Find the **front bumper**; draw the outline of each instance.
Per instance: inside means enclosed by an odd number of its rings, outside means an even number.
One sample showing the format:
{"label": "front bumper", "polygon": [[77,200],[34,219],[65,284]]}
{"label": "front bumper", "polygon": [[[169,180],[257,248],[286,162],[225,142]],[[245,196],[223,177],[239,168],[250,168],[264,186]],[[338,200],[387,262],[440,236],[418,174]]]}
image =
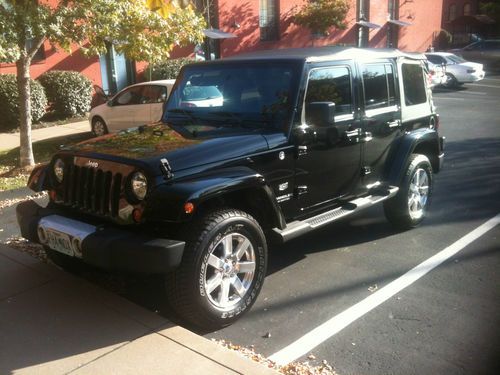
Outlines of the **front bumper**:
{"label": "front bumper", "polygon": [[97,226],[78,220],[68,218],[62,215],[61,211],[42,207],[30,200],[19,204],[16,208],[17,218],[21,231],[22,236],[31,241],[49,246],[47,238],[39,238],[48,230],[62,233],[64,237],[68,237],[72,254],[68,254],[82,259],[85,263],[105,269],[145,273],[165,273],[179,266],[184,250],[185,242],[153,237],[110,226]]}

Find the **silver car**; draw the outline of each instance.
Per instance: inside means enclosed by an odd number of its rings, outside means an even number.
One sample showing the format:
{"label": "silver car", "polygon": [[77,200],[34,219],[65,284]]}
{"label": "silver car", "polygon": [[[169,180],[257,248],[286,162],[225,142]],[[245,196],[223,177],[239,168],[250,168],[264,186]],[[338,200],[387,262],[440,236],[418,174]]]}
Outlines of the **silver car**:
{"label": "silver car", "polygon": [[463,48],[459,49],[454,49],[449,52],[451,52],[462,57],[466,60],[481,63],[483,64],[486,70],[500,70],[500,39],[493,39],[491,40],[483,40],[470,44]]}

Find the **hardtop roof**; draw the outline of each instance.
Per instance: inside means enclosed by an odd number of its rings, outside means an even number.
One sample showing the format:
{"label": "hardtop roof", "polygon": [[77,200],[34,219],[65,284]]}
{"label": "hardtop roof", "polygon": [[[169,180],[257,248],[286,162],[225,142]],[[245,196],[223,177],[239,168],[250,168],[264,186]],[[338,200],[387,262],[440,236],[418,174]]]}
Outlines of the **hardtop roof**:
{"label": "hardtop roof", "polygon": [[369,48],[344,47],[340,46],[329,46],[325,47],[299,48],[266,50],[244,53],[224,58],[224,60],[234,61],[238,60],[300,60],[310,62],[331,60],[354,59],[385,58],[390,58],[405,57],[420,60],[426,57],[421,53],[408,53],[395,49]]}

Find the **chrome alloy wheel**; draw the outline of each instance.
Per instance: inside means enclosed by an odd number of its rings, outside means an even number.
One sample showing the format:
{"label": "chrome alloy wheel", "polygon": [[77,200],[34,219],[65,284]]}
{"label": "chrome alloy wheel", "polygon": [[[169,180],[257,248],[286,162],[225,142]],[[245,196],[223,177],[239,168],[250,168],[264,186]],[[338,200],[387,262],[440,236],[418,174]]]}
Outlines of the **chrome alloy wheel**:
{"label": "chrome alloy wheel", "polygon": [[255,258],[255,251],[249,239],[240,233],[232,233],[223,237],[214,247],[208,258],[204,272],[205,277],[204,284],[206,294],[210,302],[217,308],[223,310],[231,309],[235,305],[244,297],[250,288],[254,278],[256,265]]}
{"label": "chrome alloy wheel", "polygon": [[424,215],[424,211],[427,203],[429,191],[429,181],[427,173],[424,169],[418,168],[415,172],[411,180],[408,192],[408,205],[410,217],[413,219],[419,219]]}

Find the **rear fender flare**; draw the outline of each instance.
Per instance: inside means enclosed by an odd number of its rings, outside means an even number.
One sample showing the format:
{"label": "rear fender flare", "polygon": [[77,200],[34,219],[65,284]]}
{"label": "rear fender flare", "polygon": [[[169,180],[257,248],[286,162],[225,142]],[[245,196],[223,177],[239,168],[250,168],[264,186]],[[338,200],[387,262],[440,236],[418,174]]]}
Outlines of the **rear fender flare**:
{"label": "rear fender flare", "polygon": [[439,164],[440,145],[439,140],[439,136],[435,130],[427,128],[421,128],[406,134],[402,137],[398,143],[394,145],[389,158],[392,162],[386,166],[385,173],[385,179],[390,185],[399,186],[400,183],[404,175],[410,157],[414,152],[421,153],[427,156],[431,162],[433,168],[437,171]]}

